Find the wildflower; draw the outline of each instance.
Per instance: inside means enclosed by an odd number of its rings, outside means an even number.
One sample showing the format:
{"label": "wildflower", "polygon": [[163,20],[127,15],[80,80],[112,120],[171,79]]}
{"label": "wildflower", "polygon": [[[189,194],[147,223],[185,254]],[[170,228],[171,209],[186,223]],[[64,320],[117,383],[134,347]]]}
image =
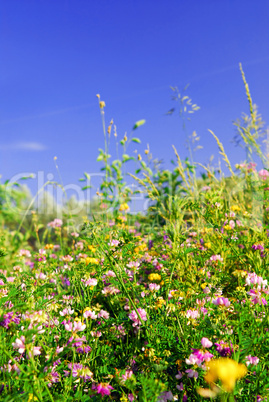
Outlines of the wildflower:
{"label": "wildflower", "polygon": [[219,343],[215,343],[216,349],[219,354],[223,357],[225,357],[229,355],[233,352],[233,346],[231,342],[230,341],[230,346],[228,343],[221,340]]}
{"label": "wildflower", "polygon": [[210,348],[213,344],[208,338],[204,337],[201,339],[201,343],[204,348]]}
{"label": "wildflower", "polygon": [[[139,318],[138,320],[138,316],[135,310],[133,310],[129,316],[129,317],[133,322],[132,326],[135,327],[137,326],[138,327],[142,324],[140,320]],[[144,309],[138,308],[137,310],[141,319],[144,321],[147,321],[146,311]]]}
{"label": "wildflower", "polygon": [[198,310],[195,310],[191,309],[186,311],[186,316],[187,318],[196,319],[200,317],[200,314]]}
{"label": "wildflower", "polygon": [[66,331],[74,332],[83,331],[86,327],[86,326],[84,323],[83,325],[81,321],[76,321],[73,323],[69,321],[69,322],[65,324],[65,327]]}
{"label": "wildflower", "polygon": [[18,349],[18,351],[21,355],[22,354],[25,352],[25,336],[21,336],[19,339],[18,337],[14,343],[12,343],[12,347],[15,349]]}
{"label": "wildflower", "polygon": [[107,295],[114,295],[121,292],[120,291],[120,290],[114,286],[109,286],[105,287],[102,291],[102,294]]}
{"label": "wildflower", "polygon": [[98,394],[101,394],[102,397],[106,395],[110,395],[110,390],[115,389],[112,386],[107,383],[101,383],[97,385],[98,386],[93,385],[92,389],[96,389]]}
{"label": "wildflower", "polygon": [[130,208],[127,203],[124,203],[120,205],[119,210],[120,211],[128,211]]}
{"label": "wildflower", "polygon": [[87,257],[85,258],[85,262],[87,265],[91,264],[95,264],[95,265],[99,264],[99,260],[96,258],[90,257]]}
{"label": "wildflower", "polygon": [[198,378],[198,372],[196,370],[188,369],[184,371],[186,372],[184,373],[187,373],[187,377],[192,378]]}
{"label": "wildflower", "polygon": [[110,319],[109,318],[109,313],[106,311],[101,309],[99,313],[98,314],[98,318]]}
{"label": "wildflower", "polygon": [[148,275],[148,279],[151,281],[161,281],[162,278],[161,275],[160,275],[157,273],[152,273]]}
{"label": "wildflower", "polygon": [[98,282],[97,279],[93,278],[90,278],[86,280],[81,279],[82,282],[84,282],[84,285],[87,286],[96,286]]}
{"label": "wildflower", "polygon": [[92,311],[88,308],[87,307],[84,311],[83,316],[86,318],[90,317],[92,319],[97,319],[97,314],[96,316],[95,312]]}
{"label": "wildflower", "polygon": [[74,309],[73,311],[69,306],[69,308],[65,308],[65,309],[59,312],[59,313],[61,316],[72,315],[74,313]]}
{"label": "wildflower", "polygon": [[117,247],[120,243],[120,241],[115,239],[113,239],[113,241],[112,239],[110,243],[107,244],[112,247],[115,246]]}
{"label": "wildflower", "polygon": [[47,367],[44,368],[44,372],[48,372],[48,373],[45,378],[46,383],[47,381],[47,386],[50,387],[52,387],[53,384],[60,382],[60,376],[58,372],[57,373],[56,368],[55,366],[51,368],[49,372]]}
{"label": "wildflower", "polygon": [[21,249],[19,252],[18,256],[19,254],[19,256],[28,257],[28,258],[31,257],[31,254],[29,250]]}
{"label": "wildflower", "polygon": [[157,402],[162,402],[173,401],[174,399],[173,395],[171,391],[165,391],[167,392],[162,392],[159,396],[157,400]]}
{"label": "wildflower", "polygon": [[258,290],[260,289],[252,289],[246,294],[250,295],[252,303],[262,305],[267,305],[267,301],[264,296],[263,298],[262,296],[268,294],[269,292],[264,289]]}
{"label": "wildflower", "polygon": [[0,326],[2,326],[7,329],[10,327],[11,323],[19,324],[20,323],[20,319],[19,315],[12,312],[8,312],[8,313],[3,315],[3,319],[0,323]]}
{"label": "wildflower", "polygon": [[54,228],[58,228],[62,226],[63,225],[63,221],[61,219],[57,219],[57,218],[53,220],[54,221],[49,222],[47,226],[50,227]]}
{"label": "wildflower", "polygon": [[[72,373],[72,376],[76,378],[77,377],[81,378],[84,382],[85,382],[92,379],[93,374],[88,367],[84,367],[82,364],[78,363],[69,363],[68,366]],[[68,371],[65,371],[66,375],[70,375]]]}
{"label": "wildflower", "polygon": [[247,355],[249,356],[246,356],[246,365],[249,366],[250,364],[253,365],[257,365],[259,362],[259,358],[257,357],[252,357],[251,355]]}
{"label": "wildflower", "polygon": [[123,373],[120,379],[120,384],[123,385],[124,385],[125,382],[133,376],[133,371],[131,370],[126,370],[124,374]]}
{"label": "wildflower", "polygon": [[157,309],[162,308],[162,306],[166,304],[165,300],[161,297],[158,297],[154,308]]}
{"label": "wildflower", "polygon": [[243,377],[247,374],[247,369],[245,365],[237,363],[237,362],[231,359],[225,358],[221,358],[216,360],[212,360],[206,364],[207,370],[208,370],[205,376],[205,381],[212,385],[217,379],[221,380],[223,389],[228,392],[232,392],[235,386],[236,380],[237,380]]}
{"label": "wildflower", "polygon": [[212,255],[210,258],[210,262],[214,261],[218,261],[223,262],[223,258],[219,255]]}
{"label": "wildflower", "polygon": [[228,298],[223,297],[219,297],[217,298],[212,300],[212,303],[215,305],[221,305],[227,307],[231,306],[230,305],[230,302]]}
{"label": "wildflower", "polygon": [[153,292],[157,292],[160,288],[160,285],[158,285],[155,283],[150,283],[149,286],[149,290]]}
{"label": "wildflower", "polygon": [[102,109],[106,106],[104,101],[99,101],[99,105],[100,109]]}
{"label": "wildflower", "polygon": [[263,180],[266,180],[268,178],[269,174],[268,170],[262,169],[258,172],[259,177]]}

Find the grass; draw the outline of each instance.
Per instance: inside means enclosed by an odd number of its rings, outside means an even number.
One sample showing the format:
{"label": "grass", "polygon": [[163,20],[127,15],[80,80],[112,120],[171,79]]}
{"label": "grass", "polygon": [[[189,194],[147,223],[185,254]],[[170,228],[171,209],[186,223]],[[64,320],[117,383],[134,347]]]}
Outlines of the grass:
{"label": "grass", "polygon": [[[76,218],[72,216],[74,228],[70,230],[66,219],[60,220],[55,216],[50,221],[35,212],[33,202],[28,205],[33,214],[19,218],[11,207],[22,203],[22,195],[18,190],[8,188],[8,183],[1,184],[0,305],[0,398],[4,401],[98,401],[103,400],[157,402],[170,400],[187,401],[203,401],[206,397],[224,401],[266,401],[269,394],[268,369],[269,354],[268,277],[268,187],[268,170],[256,171],[255,164],[249,161],[237,165],[234,172],[222,145],[214,133],[222,155],[232,175],[227,178],[207,166],[201,178],[197,180],[195,163],[182,162],[176,150],[177,164],[173,171],[154,169],[149,151],[145,162],[139,153],[136,161],[127,154],[127,145],[140,142],[137,137],[125,138],[119,142],[123,152],[112,163],[109,153],[111,127],[106,131],[104,117],[104,103],[98,96],[104,131],[105,149],[100,151],[98,160],[104,163],[105,176],[96,206],[97,213],[82,218],[83,226],[76,230]],[[130,161],[137,163],[133,176],[151,200],[151,205],[146,214],[131,214],[129,210],[131,191],[126,182],[126,164]],[[261,152],[257,142],[260,125],[256,121],[248,86],[247,92],[251,113],[250,125],[238,126],[244,134],[248,156],[251,149]],[[134,125],[133,131],[145,122],[141,120]],[[253,126],[256,134],[250,137]]]}

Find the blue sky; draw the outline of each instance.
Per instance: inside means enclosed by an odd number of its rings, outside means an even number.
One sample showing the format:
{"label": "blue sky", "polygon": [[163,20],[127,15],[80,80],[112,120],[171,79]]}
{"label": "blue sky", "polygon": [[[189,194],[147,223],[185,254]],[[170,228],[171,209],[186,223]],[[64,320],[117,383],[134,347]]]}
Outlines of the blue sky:
{"label": "blue sky", "polygon": [[[5,180],[18,174],[42,171],[53,174],[58,179],[53,157],[57,156],[63,184],[77,183],[83,172],[98,173],[101,165],[96,160],[99,148],[103,147],[102,125],[96,96],[98,92],[106,103],[105,111],[107,124],[112,117],[116,125],[119,138],[129,134],[133,125],[137,120],[146,119],[146,124],[136,132],[142,142],[138,149],[142,154],[148,143],[154,157],[164,160],[167,167],[173,155],[172,144],[176,146],[182,158],[186,157],[185,135],[179,115],[167,116],[166,112],[177,104],[171,100],[172,91],[169,86],[176,86],[181,90],[186,84],[190,84],[186,92],[201,109],[195,113],[186,127],[188,135],[195,129],[200,138],[200,143],[204,148],[196,153],[195,160],[206,164],[213,153],[216,165],[219,158],[217,146],[207,129],[213,130],[223,143],[233,165],[245,159],[245,153],[230,143],[235,133],[232,121],[240,117],[242,112],[248,112],[248,105],[239,69],[239,61],[243,66],[254,103],[257,103],[264,120],[269,122],[269,2],[265,0],[254,1],[250,0],[167,0],[127,0],[2,0],[0,7],[0,140],[1,174]],[[134,146],[129,152],[133,155]]]}

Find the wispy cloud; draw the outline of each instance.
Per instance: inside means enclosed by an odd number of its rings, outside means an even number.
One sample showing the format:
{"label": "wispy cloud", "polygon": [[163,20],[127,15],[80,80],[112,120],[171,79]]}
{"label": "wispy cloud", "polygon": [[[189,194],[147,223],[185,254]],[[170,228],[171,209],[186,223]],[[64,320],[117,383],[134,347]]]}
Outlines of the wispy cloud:
{"label": "wispy cloud", "polygon": [[54,110],[38,114],[31,115],[13,118],[12,119],[4,120],[0,121],[0,124],[5,124],[20,121],[25,121],[35,119],[44,118],[53,116],[67,113],[72,112],[77,110],[86,109],[97,105],[97,102],[94,103],[81,105],[80,105],[69,107],[67,108]]}
{"label": "wispy cloud", "polygon": [[46,150],[47,148],[44,144],[37,142],[33,142],[21,141],[23,142],[8,143],[4,144],[0,144],[0,150],[5,151],[11,150],[12,151],[30,151],[37,152]]}

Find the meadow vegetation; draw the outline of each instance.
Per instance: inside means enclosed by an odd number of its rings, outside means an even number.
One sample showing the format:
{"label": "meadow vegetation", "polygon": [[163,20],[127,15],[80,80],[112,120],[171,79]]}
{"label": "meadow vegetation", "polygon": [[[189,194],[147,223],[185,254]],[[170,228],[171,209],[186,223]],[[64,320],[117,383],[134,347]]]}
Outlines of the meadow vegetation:
{"label": "meadow vegetation", "polygon": [[[164,169],[151,155],[149,147],[143,153],[127,153],[131,146],[139,146],[140,139],[134,135],[146,121],[140,120],[134,125],[132,133],[120,140],[113,122],[105,123],[105,103],[97,94],[103,125],[104,149],[100,149],[97,160],[102,164],[103,180],[89,213],[86,205],[81,205],[80,213],[73,214],[75,200],[67,201],[64,214],[45,196],[41,214],[24,189],[7,181],[0,186],[0,399],[4,401],[140,401],[144,402],[187,401],[202,401],[209,398],[221,401],[267,401],[269,393],[269,327],[268,300],[269,172],[266,168],[258,169],[252,158],[255,152],[265,167],[266,161],[260,142],[263,131],[263,123],[252,101],[244,74],[241,67],[250,112],[235,123],[237,130],[236,140],[246,149],[246,160],[233,167],[218,137],[212,132],[212,140],[216,140],[229,175],[225,177],[221,170],[194,162],[193,155],[199,139],[195,132],[188,138],[189,158],[182,162],[176,148],[173,169]],[[173,98],[178,102],[181,116],[188,116],[199,108],[173,87]],[[148,209],[143,213],[131,213],[132,199],[142,192],[148,197]],[[116,144],[116,159],[109,154],[113,137]],[[86,192],[90,177],[86,172],[82,181]],[[135,191],[130,185],[131,177],[137,185]],[[204,169],[198,178],[198,167]],[[135,167],[132,174],[128,165]]]}

